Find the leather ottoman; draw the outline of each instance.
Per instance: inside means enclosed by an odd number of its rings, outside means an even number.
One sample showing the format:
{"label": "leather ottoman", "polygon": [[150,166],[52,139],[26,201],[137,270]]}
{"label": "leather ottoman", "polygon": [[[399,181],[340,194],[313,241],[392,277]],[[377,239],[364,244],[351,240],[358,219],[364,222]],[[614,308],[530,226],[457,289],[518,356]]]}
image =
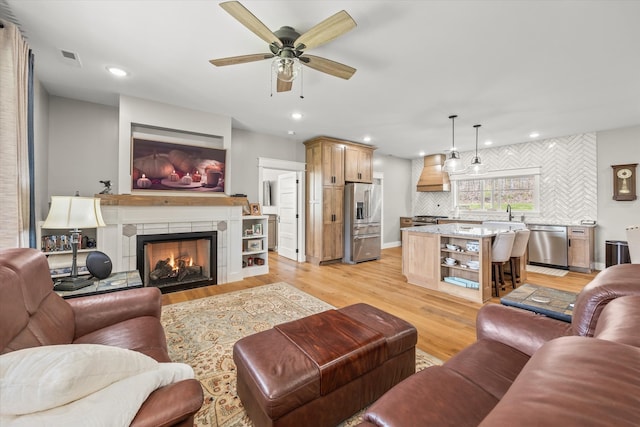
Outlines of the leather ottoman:
{"label": "leather ottoman", "polygon": [[271,426],[334,426],[374,401],[390,388],[415,372],[415,345],[417,341],[417,329],[403,320],[366,304],[356,304],[337,310],[330,310],[276,326],[271,329],[241,339],[234,345],[233,356],[237,369],[237,392],[249,416],[256,427]]}

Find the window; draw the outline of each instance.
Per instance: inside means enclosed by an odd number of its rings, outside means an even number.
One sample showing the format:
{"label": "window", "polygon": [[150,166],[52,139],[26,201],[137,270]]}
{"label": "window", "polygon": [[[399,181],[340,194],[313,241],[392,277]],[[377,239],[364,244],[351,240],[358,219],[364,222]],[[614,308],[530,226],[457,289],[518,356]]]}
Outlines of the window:
{"label": "window", "polygon": [[539,168],[527,168],[527,169],[496,171],[480,177],[465,175],[453,175],[451,178],[454,183],[454,202],[461,210],[472,211],[505,211],[508,204],[515,211],[535,212],[539,210],[538,205],[539,183]]}

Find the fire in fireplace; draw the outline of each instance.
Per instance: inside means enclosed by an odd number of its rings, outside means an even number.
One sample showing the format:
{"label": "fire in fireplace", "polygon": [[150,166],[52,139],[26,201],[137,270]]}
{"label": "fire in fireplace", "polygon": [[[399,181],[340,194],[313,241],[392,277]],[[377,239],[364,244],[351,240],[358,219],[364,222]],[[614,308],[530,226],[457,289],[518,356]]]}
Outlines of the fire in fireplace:
{"label": "fire in fireplace", "polygon": [[204,286],[216,283],[216,259],[217,237],[216,232],[197,232],[193,233],[180,233],[137,236],[137,265],[145,286],[152,286],[159,287],[163,293],[178,290]]}

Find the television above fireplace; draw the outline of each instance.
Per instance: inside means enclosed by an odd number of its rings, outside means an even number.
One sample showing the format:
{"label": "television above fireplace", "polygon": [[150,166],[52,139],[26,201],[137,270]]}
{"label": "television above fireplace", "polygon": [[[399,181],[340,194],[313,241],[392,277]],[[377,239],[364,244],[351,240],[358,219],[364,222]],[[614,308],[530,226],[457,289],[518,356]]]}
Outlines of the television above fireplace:
{"label": "television above fireplace", "polygon": [[171,191],[224,193],[225,185],[225,177],[226,149],[215,148],[158,141],[151,139],[132,137],[132,163],[131,167],[132,185],[132,191]]}

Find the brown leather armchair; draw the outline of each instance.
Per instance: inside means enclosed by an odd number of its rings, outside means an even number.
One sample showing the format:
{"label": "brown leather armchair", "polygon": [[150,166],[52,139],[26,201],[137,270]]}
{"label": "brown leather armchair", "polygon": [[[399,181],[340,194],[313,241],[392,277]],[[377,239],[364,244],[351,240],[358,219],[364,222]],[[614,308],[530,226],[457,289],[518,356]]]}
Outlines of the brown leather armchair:
{"label": "brown leather armchair", "polygon": [[[158,288],[143,288],[64,300],[54,292],[46,257],[39,251],[32,249],[8,249],[0,251],[0,354],[35,346],[67,344],[96,344],[109,345],[137,351],[147,355],[160,362],[171,362],[168,352],[166,338],[160,321],[161,309],[161,294]],[[193,378],[165,386],[154,391],[142,406],[132,422],[132,426],[192,426],[195,413],[202,407],[203,393],[200,383]]]}

